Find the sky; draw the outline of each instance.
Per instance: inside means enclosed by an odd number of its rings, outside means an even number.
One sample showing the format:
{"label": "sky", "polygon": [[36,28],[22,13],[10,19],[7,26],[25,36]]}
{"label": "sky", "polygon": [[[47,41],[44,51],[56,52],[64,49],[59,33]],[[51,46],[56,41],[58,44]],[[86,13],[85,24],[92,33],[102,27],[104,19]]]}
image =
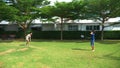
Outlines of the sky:
{"label": "sky", "polygon": [[58,1],[59,2],[64,2],[62,1],[66,2],[69,2],[73,0],[50,0],[48,1],[54,2]]}
{"label": "sky", "polygon": [[71,2],[73,0],[49,0],[47,1],[51,1],[51,5],[55,4],[53,3],[57,1],[60,2]]}

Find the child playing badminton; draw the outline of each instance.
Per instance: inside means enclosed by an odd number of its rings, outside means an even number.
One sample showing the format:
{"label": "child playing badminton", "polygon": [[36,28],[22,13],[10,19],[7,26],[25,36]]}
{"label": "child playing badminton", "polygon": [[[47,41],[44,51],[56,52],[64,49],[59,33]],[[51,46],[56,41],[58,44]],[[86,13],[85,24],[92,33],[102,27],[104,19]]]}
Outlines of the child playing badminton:
{"label": "child playing badminton", "polygon": [[91,44],[92,51],[94,51],[94,45],[95,39],[95,35],[94,31],[92,31],[90,32],[91,36],[91,42],[90,40]]}
{"label": "child playing badminton", "polygon": [[26,35],[26,46],[29,46],[29,42],[31,41],[32,32],[30,32],[30,33]]}

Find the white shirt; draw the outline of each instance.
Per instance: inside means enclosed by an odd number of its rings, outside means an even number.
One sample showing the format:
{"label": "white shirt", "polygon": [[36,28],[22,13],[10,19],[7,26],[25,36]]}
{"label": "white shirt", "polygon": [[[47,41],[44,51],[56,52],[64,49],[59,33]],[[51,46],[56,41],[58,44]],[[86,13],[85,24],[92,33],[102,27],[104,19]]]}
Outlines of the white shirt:
{"label": "white shirt", "polygon": [[30,42],[31,34],[29,34],[26,36],[26,40],[29,40]]}

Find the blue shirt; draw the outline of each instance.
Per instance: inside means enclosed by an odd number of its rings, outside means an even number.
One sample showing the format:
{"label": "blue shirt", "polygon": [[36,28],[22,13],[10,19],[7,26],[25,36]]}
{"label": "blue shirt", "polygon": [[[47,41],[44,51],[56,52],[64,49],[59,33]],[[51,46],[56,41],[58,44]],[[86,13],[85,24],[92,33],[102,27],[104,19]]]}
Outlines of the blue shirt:
{"label": "blue shirt", "polygon": [[91,34],[91,40],[95,40],[95,34],[93,34],[95,33]]}

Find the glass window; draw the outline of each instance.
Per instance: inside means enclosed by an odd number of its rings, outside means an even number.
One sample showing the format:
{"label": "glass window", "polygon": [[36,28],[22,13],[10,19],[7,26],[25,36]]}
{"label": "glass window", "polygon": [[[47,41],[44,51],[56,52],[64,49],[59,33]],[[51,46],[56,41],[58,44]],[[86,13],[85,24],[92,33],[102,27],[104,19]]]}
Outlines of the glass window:
{"label": "glass window", "polygon": [[78,25],[68,25],[68,30],[71,31],[77,31],[78,29]]}
{"label": "glass window", "polygon": [[86,30],[100,30],[100,29],[99,25],[87,25],[86,28]]}

